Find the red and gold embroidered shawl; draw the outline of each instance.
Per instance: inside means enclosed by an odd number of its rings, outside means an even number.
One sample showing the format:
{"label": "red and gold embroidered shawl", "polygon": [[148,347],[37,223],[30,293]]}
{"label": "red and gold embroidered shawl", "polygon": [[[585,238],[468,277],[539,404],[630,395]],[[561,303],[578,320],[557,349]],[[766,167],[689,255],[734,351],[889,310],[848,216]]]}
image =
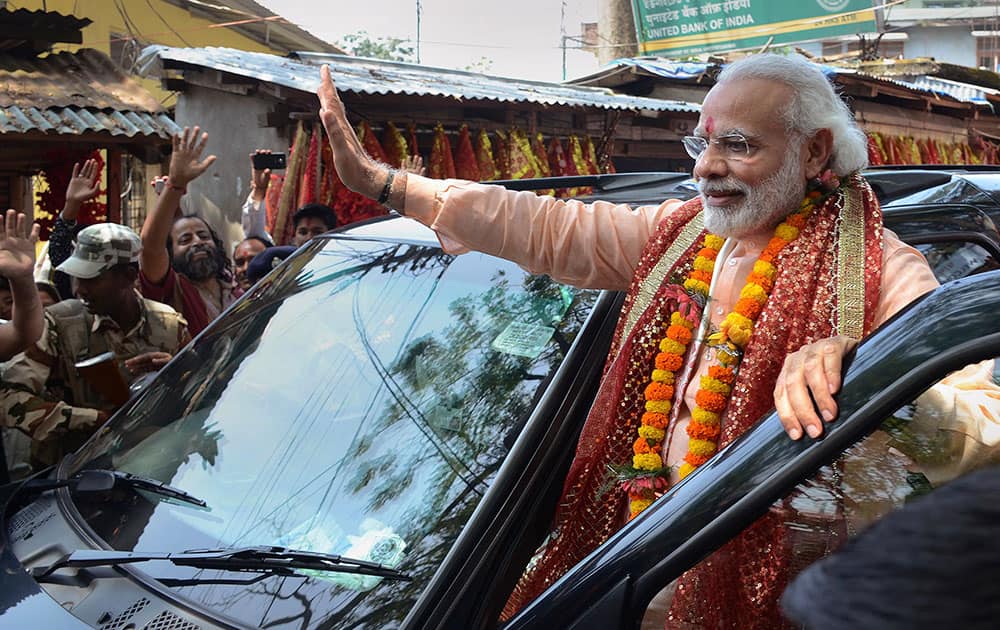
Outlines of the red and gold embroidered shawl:
{"label": "red and gold embroidered shawl", "polygon": [[[643,393],[659,341],[676,305],[677,283],[688,274],[704,234],[700,200],[696,198],[677,209],[660,224],[645,248],[625,300],[601,386],[584,427],[555,518],[553,534],[523,577],[505,607],[503,618],[509,618],[624,524],[627,513],[625,494],[612,479],[609,466],[630,462],[632,442],[643,410]],[[723,416],[720,448],[751,427],[765,413],[773,408],[773,388],[786,355],[813,341],[839,334],[860,337],[870,332],[879,298],[882,257],[882,214],[872,190],[860,176],[852,176],[813,213],[798,238],[781,253],[775,287],[757,322],[740,367],[731,398]],[[696,599],[677,596],[670,616],[681,623],[716,625],[717,607],[740,608],[748,605],[760,623],[778,623],[777,599],[788,577],[771,562],[766,571],[751,570],[763,559],[755,556],[781,541],[780,525],[764,520],[733,541],[740,549],[732,560],[746,565],[728,569],[713,562],[713,597]],[[698,568],[683,577],[680,591],[691,593],[695,582],[708,584],[708,577]],[[741,580],[752,574],[753,589],[741,588]],[[682,404],[684,386],[678,386],[674,405]]]}

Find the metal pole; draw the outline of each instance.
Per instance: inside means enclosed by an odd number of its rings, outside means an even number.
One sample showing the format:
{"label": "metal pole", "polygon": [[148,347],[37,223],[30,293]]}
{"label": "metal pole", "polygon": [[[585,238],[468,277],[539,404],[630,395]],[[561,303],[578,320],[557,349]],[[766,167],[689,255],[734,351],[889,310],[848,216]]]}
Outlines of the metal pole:
{"label": "metal pole", "polygon": [[567,78],[567,59],[566,46],[567,36],[563,34],[562,39],[562,79],[564,82]]}
{"label": "metal pole", "polygon": [[562,61],[562,80],[565,81],[567,77],[566,41],[567,39],[565,22],[566,16],[566,0],[561,3],[560,29],[561,35]]}
{"label": "metal pole", "polygon": [[421,62],[420,47],[421,19],[422,7],[421,0],[416,0],[416,61],[418,64]]}

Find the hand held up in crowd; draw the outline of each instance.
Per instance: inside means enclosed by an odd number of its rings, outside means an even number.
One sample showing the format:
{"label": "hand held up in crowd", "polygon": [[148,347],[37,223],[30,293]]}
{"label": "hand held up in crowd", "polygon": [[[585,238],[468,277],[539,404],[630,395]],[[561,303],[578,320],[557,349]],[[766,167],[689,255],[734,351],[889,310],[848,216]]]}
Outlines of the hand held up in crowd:
{"label": "hand held up in crowd", "polygon": [[423,158],[419,155],[413,155],[404,157],[399,170],[422,176],[426,175],[426,169]]}
{"label": "hand held up in crowd", "polygon": [[271,170],[269,168],[261,169],[254,168],[254,155],[271,154],[271,150],[262,149],[258,149],[250,154],[251,168],[251,196],[254,203],[258,203],[264,200],[270,183]]}
{"label": "hand held up in crowd", "polygon": [[24,214],[9,209],[0,225],[0,274],[9,280],[14,304],[11,323],[0,326],[0,360],[6,360],[25,349],[40,338],[43,329],[42,309],[33,275],[36,243],[39,235],[39,227],[37,223],[30,226]]}
{"label": "hand held up in crowd", "polygon": [[172,140],[173,148],[169,168],[169,175],[152,211],[146,217],[141,232],[143,247],[140,257],[140,266],[146,278],[155,283],[161,281],[166,275],[170,267],[170,259],[166,247],[175,215],[179,208],[180,200],[185,193],[189,183],[204,173],[216,161],[216,155],[211,155],[201,158],[207,144],[208,134],[196,126],[192,129],[185,126],[183,133],[174,135]]}
{"label": "hand held up in crowd", "polygon": [[0,274],[12,281],[16,279],[26,279],[33,282],[33,277],[35,253],[35,244],[38,240],[40,228],[38,224],[29,225],[28,220],[23,213],[17,213],[14,209],[9,209],[0,225]]}
{"label": "hand held up in crowd", "polygon": [[100,190],[100,173],[97,160],[93,159],[86,159],[81,166],[79,162],[74,164],[71,178],[67,187],[65,204],[60,216],[67,221],[75,221],[83,204],[97,196]]}
{"label": "hand held up in crowd", "polygon": [[366,153],[348,120],[344,106],[339,97],[328,66],[324,65],[321,69],[321,82],[317,94],[320,101],[320,115],[330,143],[337,172],[345,186],[353,191],[402,211],[405,198],[405,191],[407,174],[405,170],[397,173],[390,179],[394,171],[388,166],[377,162]]}
{"label": "hand held up in crowd", "polygon": [[182,134],[178,134],[173,137],[173,152],[170,160],[168,190],[176,190],[180,192],[185,189],[190,182],[196,179],[206,171],[216,160],[216,155],[210,155],[200,160],[208,141],[208,132],[201,132],[200,127],[196,126],[192,129],[186,126]]}

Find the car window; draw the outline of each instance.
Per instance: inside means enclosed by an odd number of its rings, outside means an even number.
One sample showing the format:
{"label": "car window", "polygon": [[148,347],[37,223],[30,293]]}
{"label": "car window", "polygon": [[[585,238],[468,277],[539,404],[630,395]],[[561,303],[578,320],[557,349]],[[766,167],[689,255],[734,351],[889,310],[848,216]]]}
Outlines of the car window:
{"label": "car window", "polygon": [[[770,511],[748,528],[740,538],[730,542],[666,588],[648,609],[642,628],[663,627],[664,615],[671,614],[693,624],[706,620],[705,613],[724,604],[717,595],[765,588],[758,576],[768,574],[782,588],[808,565],[827,555],[891,511],[970,471],[1000,463],[1000,388],[997,377],[997,361],[989,360],[950,374],[884,420],[877,429],[844,452],[771,506]],[[752,607],[744,611],[733,606],[724,616],[741,627],[748,625],[758,610]],[[765,554],[743,552],[744,546],[767,550]]]}
{"label": "car window", "polygon": [[[115,549],[144,551],[270,545],[348,556],[396,567],[414,578],[409,583],[353,574],[311,573],[306,577],[269,578],[252,585],[186,585],[178,588],[185,596],[251,626],[396,628],[428,583],[479,502],[590,311],[597,292],[572,290],[542,276],[530,275],[512,263],[481,254],[447,256],[436,248],[365,240],[333,239],[314,243],[200,337],[192,348],[178,357],[133,406],[117,416],[102,435],[79,454],[77,468],[112,467],[167,483],[207,501],[207,511],[133,492],[114,501],[75,493],[74,504],[95,532]],[[157,565],[155,578],[220,578],[225,573]]]}
{"label": "car window", "polygon": [[936,243],[920,244],[915,247],[925,256],[937,279],[942,284],[952,280],[1000,268],[1000,264],[994,256],[978,244],[962,241],[951,241]]}

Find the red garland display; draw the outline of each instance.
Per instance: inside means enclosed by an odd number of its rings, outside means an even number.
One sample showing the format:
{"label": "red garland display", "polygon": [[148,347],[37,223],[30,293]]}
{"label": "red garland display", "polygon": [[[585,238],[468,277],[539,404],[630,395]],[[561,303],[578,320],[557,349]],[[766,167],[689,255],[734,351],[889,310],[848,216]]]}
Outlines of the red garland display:
{"label": "red garland display", "polygon": [[[531,136],[516,128],[495,131],[495,139],[492,143],[488,131],[482,128],[474,138],[465,124],[460,126],[454,148],[442,124],[438,123],[434,129],[432,147],[427,163],[429,176],[443,179],[454,177],[476,181],[486,181],[529,176],[574,175],[579,172],[572,153],[565,150],[559,138],[552,137],[547,152],[541,132]],[[386,209],[373,201],[349,190],[342,184],[333,165],[332,154],[323,134],[319,131],[313,134],[301,176],[299,204],[315,199],[332,207],[342,225],[381,215]],[[397,166],[405,155],[418,155],[415,124],[408,124],[405,136],[401,129],[391,122],[383,128],[381,143],[367,121],[362,121],[355,130],[366,151],[377,161]],[[587,137],[583,145],[578,137],[568,140],[576,148],[577,159],[587,172],[600,173],[592,141]],[[282,183],[280,177],[272,176],[272,185],[269,192],[274,192],[275,201],[267,200],[269,225],[276,214],[278,192]],[[559,192],[558,196],[583,194],[584,187]]]}
{"label": "red garland display", "polygon": [[481,181],[491,181],[499,178],[499,171],[494,158],[492,146],[489,136],[485,129],[481,129],[476,137],[475,149],[477,164],[481,177]]}
{"label": "red garland display", "polygon": [[416,126],[412,123],[408,125],[408,137],[409,141],[408,146],[410,156],[416,156],[420,155],[416,132]]}
{"label": "red garland display", "polygon": [[438,179],[451,179],[456,177],[455,165],[451,143],[442,125],[439,123],[435,129],[432,148],[428,163],[428,175],[433,178]]}
{"label": "red garland display", "polygon": [[878,132],[867,132],[869,162],[873,165],[894,164],[910,165],[929,164],[998,164],[998,146],[975,134],[970,134],[968,142],[950,143],[931,138],[915,138],[911,136],[889,135]]}
{"label": "red garland display", "polygon": [[462,124],[460,128],[459,136],[457,144],[454,150],[454,157],[455,173],[458,178],[473,181],[478,181],[482,179],[475,151],[473,147],[467,124]]}
{"label": "red garland display", "polygon": [[386,153],[388,158],[388,164],[395,168],[399,168],[404,160],[410,153],[406,139],[393,122],[388,122],[383,132],[382,141],[382,146]]}
{"label": "red garland display", "polygon": [[322,134],[317,124],[311,135],[305,168],[299,190],[298,207],[302,207],[308,204],[317,202],[319,191],[319,179],[320,175],[319,168],[319,147],[320,137]]}

